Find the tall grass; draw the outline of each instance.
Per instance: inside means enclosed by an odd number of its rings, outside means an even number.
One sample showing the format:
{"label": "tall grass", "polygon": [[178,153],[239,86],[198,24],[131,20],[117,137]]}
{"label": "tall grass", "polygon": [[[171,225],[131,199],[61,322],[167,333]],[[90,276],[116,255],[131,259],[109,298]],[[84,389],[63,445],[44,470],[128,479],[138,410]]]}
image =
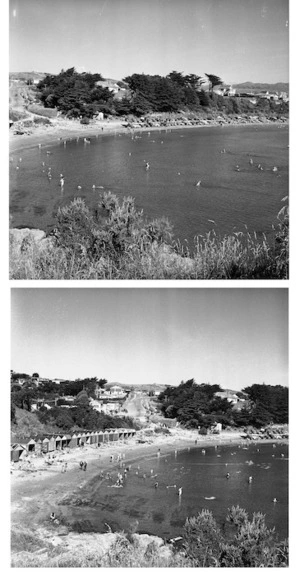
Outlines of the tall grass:
{"label": "tall grass", "polygon": [[241,232],[219,238],[214,231],[195,237],[193,246],[190,250],[173,239],[173,228],[165,217],[147,222],[142,211],[136,211],[133,198],[125,197],[121,204],[115,194],[105,193],[100,197],[99,208],[95,214],[87,207],[82,199],[78,198],[65,207],[59,209],[54,234],[45,240],[36,242],[30,233],[20,245],[11,231],[10,240],[10,279],[288,279],[289,243],[288,228],[289,222],[288,209],[285,205],[279,212],[274,230],[274,241],[270,244],[264,235],[259,240],[255,233]]}

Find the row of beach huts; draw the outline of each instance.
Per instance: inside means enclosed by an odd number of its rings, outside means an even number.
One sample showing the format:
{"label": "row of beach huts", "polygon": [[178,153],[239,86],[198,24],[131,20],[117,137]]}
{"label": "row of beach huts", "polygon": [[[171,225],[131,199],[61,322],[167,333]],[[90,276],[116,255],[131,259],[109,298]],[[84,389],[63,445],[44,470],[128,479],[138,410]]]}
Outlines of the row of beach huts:
{"label": "row of beach huts", "polygon": [[94,444],[99,446],[103,444],[119,440],[123,441],[135,437],[137,431],[133,429],[125,429],[108,429],[104,431],[90,431],[60,435],[56,434],[50,435],[36,436],[33,438],[19,439],[11,445],[11,461],[16,462],[30,454],[44,454],[58,450],[71,449]]}

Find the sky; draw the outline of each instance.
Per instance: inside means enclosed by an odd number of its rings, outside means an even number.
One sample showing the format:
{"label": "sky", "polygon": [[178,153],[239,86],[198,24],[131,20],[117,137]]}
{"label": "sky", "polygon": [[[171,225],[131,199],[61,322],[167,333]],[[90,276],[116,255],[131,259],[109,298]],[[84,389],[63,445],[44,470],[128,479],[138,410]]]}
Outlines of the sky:
{"label": "sky", "polygon": [[15,372],[32,374],[37,371],[41,377],[71,379],[90,377],[105,378],[109,381],[129,384],[145,384],[154,383],[174,385],[192,378],[198,383],[218,384],[223,388],[238,390],[254,383],[273,385],[288,385],[288,289],[249,288],[225,288],[146,288],[27,288],[11,290],[11,367]]}
{"label": "sky", "polygon": [[119,80],[134,73],[166,75],[173,70],[204,76],[205,73],[218,75],[225,83],[256,82],[288,82],[289,0],[10,0],[9,17],[10,72],[38,71],[55,74],[74,66],[78,72],[88,71]]}

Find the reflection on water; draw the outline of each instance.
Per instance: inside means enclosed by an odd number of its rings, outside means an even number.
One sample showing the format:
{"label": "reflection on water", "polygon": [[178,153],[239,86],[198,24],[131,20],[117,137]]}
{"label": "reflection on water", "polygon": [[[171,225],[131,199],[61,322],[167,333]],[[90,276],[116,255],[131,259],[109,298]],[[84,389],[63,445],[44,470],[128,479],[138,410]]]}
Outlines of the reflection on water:
{"label": "reflection on water", "polygon": [[[113,487],[119,470],[116,466],[111,468],[112,479],[96,477],[80,491],[79,505],[74,496],[68,503],[68,507],[64,509],[73,525],[74,521],[78,528],[103,532],[107,530],[107,524],[114,530],[128,530],[135,519],[137,532],[146,532],[168,538],[181,534],[186,517],[195,515],[204,508],[210,509],[220,524],[224,522],[228,508],[236,504],[246,509],[249,514],[260,511],[266,515],[266,520],[269,527],[275,526],[281,539],[288,536],[288,446],[284,445],[273,447],[269,444],[261,444],[258,452],[257,446],[251,445],[247,450],[237,447],[208,447],[204,455],[198,448],[180,450],[177,454],[163,454],[159,457],[155,456],[133,463],[124,480],[123,487],[118,489]],[[182,495],[177,493],[181,487]],[[253,482],[248,482],[251,475]]]}
{"label": "reflection on water", "polygon": [[[281,200],[288,192],[288,130],[287,126],[243,127],[232,127],[174,130],[162,133],[152,132],[150,138],[145,132],[133,140],[129,134],[91,138],[91,145],[86,145],[81,138],[52,146],[52,154],[47,154],[47,147],[23,150],[21,164],[15,156],[10,163],[10,209],[13,227],[26,226],[48,230],[54,225],[54,217],[59,206],[67,204],[76,197],[83,197],[90,206],[96,209],[100,190],[110,190],[119,196],[130,195],[134,197],[138,208],[142,208],[148,218],[167,216],[174,225],[176,237],[191,242],[196,234],[203,234],[214,228],[220,235],[246,229],[270,233],[277,214],[282,205]],[[60,174],[64,175],[64,187],[60,187]],[[46,176],[51,167],[51,180]]]}

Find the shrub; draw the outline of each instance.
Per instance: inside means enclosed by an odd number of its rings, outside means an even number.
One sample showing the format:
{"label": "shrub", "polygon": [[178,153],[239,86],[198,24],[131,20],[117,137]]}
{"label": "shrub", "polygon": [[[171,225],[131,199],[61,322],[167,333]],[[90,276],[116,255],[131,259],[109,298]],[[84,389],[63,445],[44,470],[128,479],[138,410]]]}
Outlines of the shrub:
{"label": "shrub", "polygon": [[80,120],[80,124],[87,125],[91,122],[90,121],[88,117],[84,117]]}
{"label": "shrub", "polygon": [[53,108],[44,108],[44,107],[37,104],[32,104],[27,107],[28,111],[34,114],[47,118],[53,118],[57,117],[57,109]]}
{"label": "shrub", "polygon": [[225,528],[222,532],[217,525],[211,511],[203,510],[195,517],[187,519],[184,528],[184,546],[187,555],[199,567],[288,567],[288,545],[287,541],[278,542],[274,529],[268,529],[265,523],[265,516],[260,513],[254,513],[251,521],[246,511],[238,506],[228,510]]}
{"label": "shrub", "polygon": [[36,125],[45,125],[49,126],[51,125],[51,121],[48,118],[44,117],[35,116],[33,119],[33,123]]}
{"label": "shrub", "polygon": [[57,216],[57,224],[53,237],[46,242],[37,242],[31,237],[26,250],[21,250],[12,233],[10,240],[11,279],[279,279],[288,277],[288,210],[284,207],[278,215],[278,222],[274,230],[275,239],[274,246],[270,245],[264,235],[260,241],[256,235],[242,232],[220,238],[212,231],[203,236],[197,236],[191,252],[179,242],[175,243],[173,239],[173,228],[166,218],[147,221],[143,216],[143,212],[136,210],[133,198],[127,196],[120,202],[115,194],[109,193],[101,194],[98,208],[94,214],[81,198],[77,198],[67,206],[59,209]]}

